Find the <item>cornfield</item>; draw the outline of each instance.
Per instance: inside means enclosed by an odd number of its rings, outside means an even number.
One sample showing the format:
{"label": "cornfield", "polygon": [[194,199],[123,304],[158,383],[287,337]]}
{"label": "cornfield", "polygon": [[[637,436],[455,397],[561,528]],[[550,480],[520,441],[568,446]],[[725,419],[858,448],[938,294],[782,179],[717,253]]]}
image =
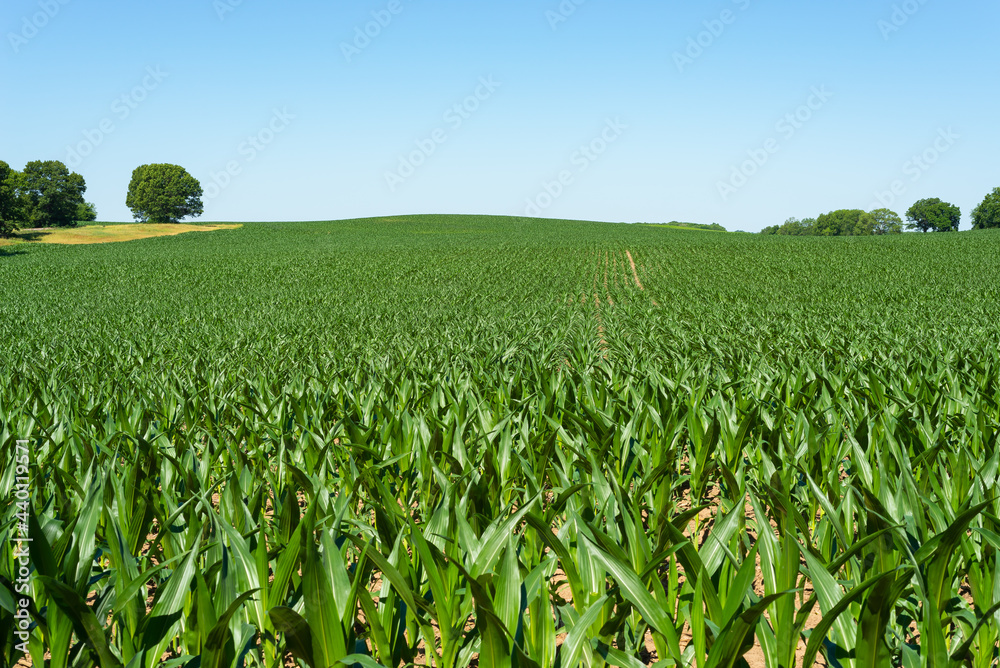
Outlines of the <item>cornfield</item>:
{"label": "cornfield", "polygon": [[320,223],[246,224],[242,229],[107,245],[0,249],[0,498],[0,662],[41,666],[252,666],[621,667],[966,666],[1000,665],[1000,236],[989,233],[839,239],[767,237],[566,221],[422,216]]}

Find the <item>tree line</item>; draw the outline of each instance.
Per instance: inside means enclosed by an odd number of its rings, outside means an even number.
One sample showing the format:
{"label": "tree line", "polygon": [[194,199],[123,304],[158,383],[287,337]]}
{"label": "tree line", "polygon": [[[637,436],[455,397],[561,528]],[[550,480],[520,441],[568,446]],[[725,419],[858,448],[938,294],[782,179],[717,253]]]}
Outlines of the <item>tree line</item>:
{"label": "tree line", "polygon": [[[926,198],[914,203],[907,212],[905,223],[894,211],[884,208],[867,212],[855,209],[844,209],[823,214],[816,218],[790,218],[781,225],[775,225],[764,228],[760,233],[768,235],[809,236],[864,236],[902,233],[904,229],[926,232],[945,232],[958,230],[961,217],[960,207],[936,198]],[[993,190],[972,212],[973,229],[1000,228],[1000,187]]]}
{"label": "tree line", "polygon": [[96,220],[97,213],[94,204],[85,201],[86,183],[81,175],[71,171],[60,161],[35,161],[27,163],[21,172],[12,169],[5,161],[0,161],[0,236],[9,236],[18,229],[25,228],[60,227],[74,226],[81,222]]}
{"label": "tree line", "polygon": [[641,223],[643,224],[663,226],[701,230],[727,232],[726,228],[716,223],[707,224],[703,223],[697,223],[677,221],[670,221],[672,222],[658,223]]}
{"label": "tree line", "polygon": [[[18,230],[28,228],[74,227],[81,222],[95,221],[97,217],[96,206],[84,200],[87,185],[81,175],[70,171],[62,161],[30,161],[20,173],[0,159],[0,237],[8,237]],[[203,211],[201,184],[181,166],[166,164],[151,164],[137,167],[133,172],[125,202],[137,221],[153,223],[175,223],[184,217],[201,215]]]}

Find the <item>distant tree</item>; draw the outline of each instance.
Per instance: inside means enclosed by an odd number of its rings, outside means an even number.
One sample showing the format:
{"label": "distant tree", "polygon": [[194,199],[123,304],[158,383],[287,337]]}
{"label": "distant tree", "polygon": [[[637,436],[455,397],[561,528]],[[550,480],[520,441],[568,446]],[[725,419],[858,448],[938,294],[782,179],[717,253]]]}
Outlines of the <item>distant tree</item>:
{"label": "distant tree", "polygon": [[23,208],[18,192],[19,174],[4,161],[0,161],[0,237],[9,237],[20,227],[23,221]]}
{"label": "distant tree", "polygon": [[1000,187],[993,190],[972,212],[973,229],[977,229],[1000,228]]}
{"label": "distant tree", "polygon": [[888,209],[883,208],[871,211],[867,214],[872,222],[872,233],[877,235],[894,234],[901,233],[903,229],[903,221],[896,213]]}
{"label": "distant tree", "polygon": [[794,217],[790,217],[779,227],[776,233],[779,235],[798,236],[803,235],[804,231],[802,221]]}
{"label": "distant tree", "polygon": [[908,222],[907,229],[918,229],[922,232],[933,231],[937,232],[958,231],[961,215],[959,207],[935,198],[918,200],[907,212],[906,217]]}
{"label": "distant tree", "polygon": [[816,220],[815,226],[816,234],[823,236],[850,236],[871,234],[868,222],[865,218],[867,214],[861,210],[838,210],[820,215]]}
{"label": "distant tree", "polygon": [[27,163],[19,179],[19,189],[25,210],[26,223],[33,227],[75,227],[77,219],[77,207],[84,202],[83,196],[86,189],[85,181],[81,175],[69,171],[65,164],[59,161],[35,161]]}
{"label": "distant tree", "polygon": [[864,213],[857,221],[854,227],[853,236],[870,236],[875,234],[876,220],[870,213]]}
{"label": "distant tree", "polygon": [[780,226],[776,225],[764,228],[760,234],[796,236],[864,236],[878,234],[900,233],[902,229],[902,221],[897,214],[887,209],[878,209],[869,213],[859,210],[838,210],[813,218],[798,219],[793,217],[788,219]]}
{"label": "distant tree", "polygon": [[159,223],[176,223],[181,219],[188,216],[199,216],[203,213],[202,188],[199,182],[182,167],[170,164],[150,164],[137,167],[133,172],[127,195],[126,204],[132,211],[135,219],[142,222]]}
{"label": "distant tree", "polygon": [[816,218],[811,218],[799,219],[794,217],[790,217],[781,225],[776,225],[764,228],[760,234],[766,234],[788,236],[809,236],[815,233],[815,229]]}
{"label": "distant tree", "polygon": [[800,235],[807,236],[811,236],[816,234],[816,228],[817,218],[804,218],[799,221],[799,225]]}
{"label": "distant tree", "polygon": [[77,206],[76,220],[80,222],[91,222],[96,221],[97,217],[96,207],[93,203],[87,202],[83,202]]}

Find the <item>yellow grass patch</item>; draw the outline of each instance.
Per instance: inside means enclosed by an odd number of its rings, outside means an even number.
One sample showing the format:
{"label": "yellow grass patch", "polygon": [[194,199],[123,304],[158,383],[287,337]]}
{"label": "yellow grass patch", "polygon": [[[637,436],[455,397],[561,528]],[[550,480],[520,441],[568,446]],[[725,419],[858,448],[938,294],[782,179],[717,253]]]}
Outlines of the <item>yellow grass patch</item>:
{"label": "yellow grass patch", "polygon": [[0,245],[7,245],[25,242],[48,243],[74,245],[117,242],[180,234],[188,232],[202,232],[240,228],[239,224],[200,225],[182,224],[140,224],[103,225],[93,225],[74,228],[50,228],[38,230],[25,230],[18,232],[13,239],[0,240]]}

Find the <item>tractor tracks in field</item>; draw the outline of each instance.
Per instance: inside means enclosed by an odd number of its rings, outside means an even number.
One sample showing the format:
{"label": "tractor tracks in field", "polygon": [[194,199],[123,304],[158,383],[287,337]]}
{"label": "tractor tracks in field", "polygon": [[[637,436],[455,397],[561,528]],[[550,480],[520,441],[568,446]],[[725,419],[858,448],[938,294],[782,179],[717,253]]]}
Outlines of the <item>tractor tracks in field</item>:
{"label": "tractor tracks in field", "polygon": [[[588,278],[591,284],[579,293],[567,297],[567,304],[571,307],[586,308],[589,302],[593,305],[592,316],[596,325],[597,346],[603,359],[607,359],[611,348],[606,317],[608,312],[624,303],[640,304],[644,302],[658,308],[659,303],[653,299],[642,280],[641,275],[648,277],[646,266],[630,248],[620,251],[601,249],[595,249],[588,252],[589,261]],[[573,368],[567,357],[562,364],[568,368]]]}
{"label": "tractor tracks in field", "polygon": [[[597,325],[599,346],[605,359],[610,348],[607,337],[607,333],[602,309],[615,307],[616,303],[614,295],[621,290],[635,289],[640,293],[644,293],[653,306],[659,306],[658,302],[648,295],[639,275],[639,268],[631,250],[627,248],[623,253],[615,251],[595,251],[596,263],[593,272],[592,296],[594,307],[594,315]],[[581,303],[586,303],[587,295],[581,297]]]}
{"label": "tractor tracks in field", "polygon": [[644,291],[645,289],[640,280],[637,270],[636,264],[630,250],[626,250],[626,255],[631,267],[632,274],[636,285],[640,291]]}
{"label": "tractor tracks in field", "polygon": [[[636,286],[640,291],[645,291],[645,288],[641,282],[635,261],[630,250],[626,250],[625,253],[631,268],[632,275]],[[650,298],[653,306],[659,306],[658,302],[654,299]],[[645,265],[643,265],[643,266],[645,270]]]}

